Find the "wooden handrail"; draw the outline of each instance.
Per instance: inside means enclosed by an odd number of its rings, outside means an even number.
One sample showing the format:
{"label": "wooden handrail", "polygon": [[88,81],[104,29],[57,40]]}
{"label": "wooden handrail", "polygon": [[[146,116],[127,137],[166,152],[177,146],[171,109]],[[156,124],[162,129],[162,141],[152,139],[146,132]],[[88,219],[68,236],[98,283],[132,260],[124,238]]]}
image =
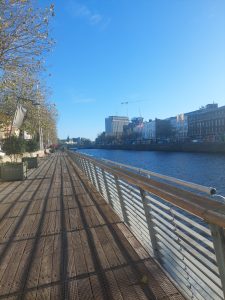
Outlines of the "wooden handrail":
{"label": "wooden handrail", "polygon": [[208,198],[173,186],[166,183],[160,182],[150,178],[145,177],[127,170],[114,166],[110,166],[97,159],[87,156],[83,154],[75,153],[71,153],[85,159],[95,164],[95,165],[116,176],[120,179],[124,179],[125,181],[142,189],[150,193],[163,199],[172,204],[185,210],[186,211],[203,219],[208,223],[220,226],[220,227],[225,228],[225,204],[212,200]]}

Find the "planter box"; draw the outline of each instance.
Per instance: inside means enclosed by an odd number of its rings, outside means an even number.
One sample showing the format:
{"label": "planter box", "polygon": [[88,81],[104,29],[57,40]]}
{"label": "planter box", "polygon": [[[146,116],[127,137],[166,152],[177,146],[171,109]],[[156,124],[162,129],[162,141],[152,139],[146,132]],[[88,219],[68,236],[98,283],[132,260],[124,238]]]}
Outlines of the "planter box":
{"label": "planter box", "polygon": [[4,181],[12,181],[23,180],[27,178],[27,164],[25,163],[6,163],[1,165],[1,179]]}
{"label": "planter box", "polygon": [[37,168],[38,166],[38,161],[37,157],[24,157],[23,159],[22,157],[22,162],[26,162],[28,167],[28,169]]}

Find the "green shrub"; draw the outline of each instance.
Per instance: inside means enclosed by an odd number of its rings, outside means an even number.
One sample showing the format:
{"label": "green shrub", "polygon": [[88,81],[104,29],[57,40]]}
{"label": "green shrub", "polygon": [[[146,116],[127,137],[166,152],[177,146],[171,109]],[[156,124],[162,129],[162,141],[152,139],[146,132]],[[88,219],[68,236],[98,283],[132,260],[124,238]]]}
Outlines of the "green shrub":
{"label": "green shrub", "polygon": [[17,161],[18,157],[21,157],[24,152],[25,152],[26,148],[25,142],[22,138],[14,136],[10,136],[12,137],[5,139],[5,140],[2,147],[3,152],[7,153],[6,154],[6,155],[10,156],[11,162],[12,160]]}
{"label": "green shrub", "polygon": [[39,148],[39,146],[37,140],[33,139],[31,140],[26,141],[26,152],[30,152],[29,153],[37,151]]}

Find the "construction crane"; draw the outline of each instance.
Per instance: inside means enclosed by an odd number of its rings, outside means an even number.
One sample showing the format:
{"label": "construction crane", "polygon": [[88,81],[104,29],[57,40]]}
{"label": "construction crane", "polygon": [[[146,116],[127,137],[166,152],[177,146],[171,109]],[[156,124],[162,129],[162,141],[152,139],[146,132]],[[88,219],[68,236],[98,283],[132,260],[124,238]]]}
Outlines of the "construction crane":
{"label": "construction crane", "polygon": [[128,105],[131,103],[135,103],[142,102],[151,101],[149,100],[137,100],[135,101],[127,101],[121,102],[121,105],[127,105],[127,118],[128,116]]}

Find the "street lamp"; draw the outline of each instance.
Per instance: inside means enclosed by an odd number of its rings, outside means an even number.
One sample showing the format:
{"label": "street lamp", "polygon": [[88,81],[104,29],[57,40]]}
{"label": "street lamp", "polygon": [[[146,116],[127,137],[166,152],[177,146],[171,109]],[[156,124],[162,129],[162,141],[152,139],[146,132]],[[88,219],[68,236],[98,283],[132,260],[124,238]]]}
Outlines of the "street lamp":
{"label": "street lamp", "polygon": [[41,106],[39,102],[33,102],[33,105],[37,107],[38,111],[38,124],[39,140],[39,150],[44,150],[43,141],[43,131],[41,126],[40,117],[40,108]]}

